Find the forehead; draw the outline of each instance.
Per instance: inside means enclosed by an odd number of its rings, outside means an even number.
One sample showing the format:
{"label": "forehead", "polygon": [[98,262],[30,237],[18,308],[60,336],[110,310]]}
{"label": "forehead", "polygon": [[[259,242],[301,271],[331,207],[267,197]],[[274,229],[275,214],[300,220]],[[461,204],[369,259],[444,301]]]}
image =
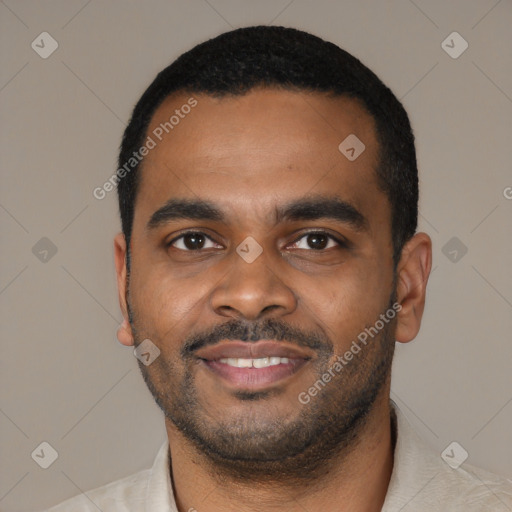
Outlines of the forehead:
{"label": "forehead", "polygon": [[[255,89],[243,95],[218,98],[203,94],[178,93],[167,98],[154,114],[146,134],[156,144],[143,161],[137,197],[136,217],[148,217],[159,206],[174,196],[214,200],[227,209],[252,209],[252,215],[263,215],[264,210],[274,208],[276,203],[311,194],[339,194],[362,209],[377,193],[379,202],[387,201],[376,184],[375,169],[378,163],[378,146],[373,119],[356,99],[345,97],[331,97],[324,94],[267,89]],[[338,147],[346,140],[353,143],[358,140],[364,145],[364,151],[354,160],[350,160]],[[358,153],[363,146],[354,146]]]}

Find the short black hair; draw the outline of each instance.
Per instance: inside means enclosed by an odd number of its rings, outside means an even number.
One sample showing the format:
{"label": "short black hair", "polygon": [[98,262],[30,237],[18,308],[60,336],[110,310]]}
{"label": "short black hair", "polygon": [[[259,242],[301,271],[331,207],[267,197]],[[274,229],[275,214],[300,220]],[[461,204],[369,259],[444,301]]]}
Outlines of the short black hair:
{"label": "short black hair", "polygon": [[[358,59],[339,47],[318,37],[297,29],[274,26],[254,26],[229,31],[198,45],[182,55],[159,73],[137,103],[124,133],[119,153],[119,168],[123,167],[145,142],[149,125],[156,110],[169,95],[176,92],[203,93],[217,97],[242,95],[257,87],[264,87],[324,93],[358,99],[375,121],[377,140],[379,144],[379,162],[376,171],[378,185],[387,196],[391,206],[391,223],[393,242],[393,260],[396,266],[404,244],[416,232],[418,209],[418,176],[414,138],[407,113],[400,102],[386,85]],[[140,176],[140,162],[118,182],[117,187],[122,228],[128,248],[128,263],[135,202]]]}

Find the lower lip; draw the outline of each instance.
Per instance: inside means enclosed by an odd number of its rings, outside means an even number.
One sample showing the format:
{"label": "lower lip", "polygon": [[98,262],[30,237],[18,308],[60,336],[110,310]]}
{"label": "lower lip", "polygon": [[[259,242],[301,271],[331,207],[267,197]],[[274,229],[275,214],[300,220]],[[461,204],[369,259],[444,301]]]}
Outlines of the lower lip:
{"label": "lower lip", "polygon": [[208,368],[213,372],[235,387],[243,389],[252,389],[250,390],[262,389],[278,382],[296,373],[307,361],[304,359],[290,359],[289,363],[270,366],[262,368],[242,368],[234,367],[218,361],[203,361]]}

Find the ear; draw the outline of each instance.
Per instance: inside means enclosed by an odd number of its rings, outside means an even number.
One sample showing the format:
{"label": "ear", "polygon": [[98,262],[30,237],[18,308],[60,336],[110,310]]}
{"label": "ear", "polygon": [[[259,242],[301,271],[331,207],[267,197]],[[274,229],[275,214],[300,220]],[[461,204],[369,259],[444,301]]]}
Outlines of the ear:
{"label": "ear", "polygon": [[431,270],[432,258],[432,243],[430,237],[424,233],[417,233],[405,244],[397,268],[397,301],[402,306],[397,316],[397,325],[395,339],[400,342],[405,343],[414,339],[419,331],[425,303],[427,281]]}
{"label": "ear", "polygon": [[123,233],[118,233],[114,239],[114,256],[116,269],[118,290],[118,294],[120,306],[124,319],[117,332],[117,338],[121,344],[128,346],[134,345],[134,340],[133,335],[129,321],[127,302],[127,277],[126,254],[127,252],[126,241]]}

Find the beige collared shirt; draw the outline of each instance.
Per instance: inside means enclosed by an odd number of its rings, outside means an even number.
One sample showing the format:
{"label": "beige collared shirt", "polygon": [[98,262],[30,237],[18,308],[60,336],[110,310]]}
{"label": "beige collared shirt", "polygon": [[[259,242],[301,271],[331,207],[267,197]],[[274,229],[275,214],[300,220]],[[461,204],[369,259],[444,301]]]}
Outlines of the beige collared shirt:
{"label": "beige collared shirt", "polygon": [[[394,466],[382,512],[512,512],[512,482],[463,463],[455,470],[435,451],[430,448],[414,431],[396,405],[391,402],[396,412],[397,440],[394,455]],[[177,512],[169,471],[170,463],[168,441],[159,450],[152,468],[137,473],[70,499],[48,510],[47,512],[140,512]],[[457,454],[451,449],[444,457],[454,458]]]}

